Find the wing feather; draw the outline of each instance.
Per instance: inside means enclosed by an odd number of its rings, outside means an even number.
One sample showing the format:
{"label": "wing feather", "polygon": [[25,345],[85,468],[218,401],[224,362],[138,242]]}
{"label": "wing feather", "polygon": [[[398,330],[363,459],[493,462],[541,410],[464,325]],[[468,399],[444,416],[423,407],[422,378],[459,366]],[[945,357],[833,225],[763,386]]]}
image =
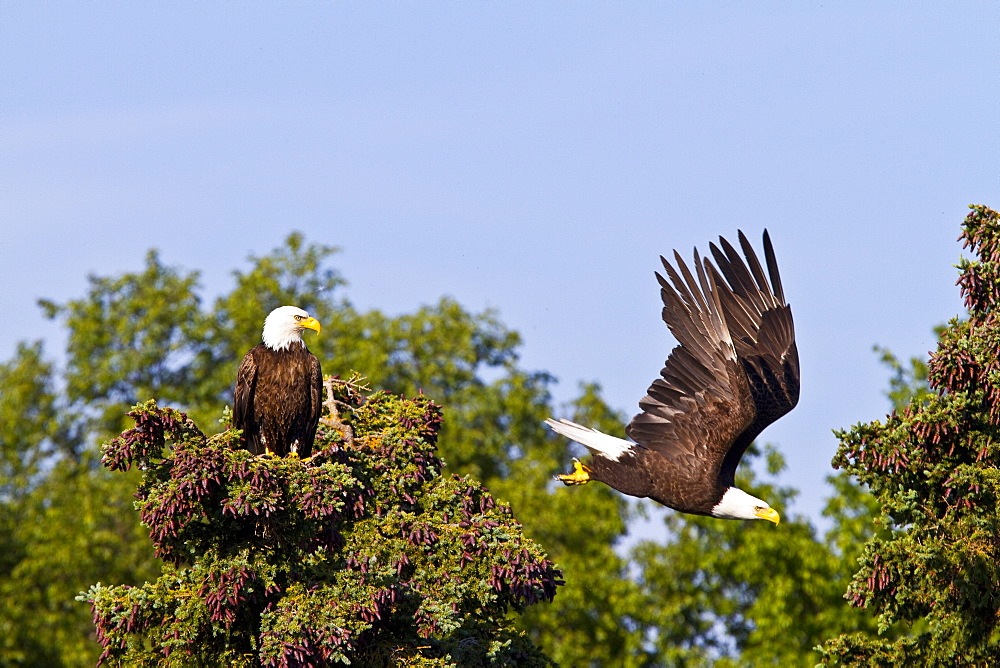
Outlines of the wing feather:
{"label": "wing feather", "polygon": [[725,480],[732,480],[741,457],[754,439],[770,424],[793,409],[799,398],[799,365],[791,309],[786,303],[774,253],[767,231],[763,236],[767,274],[763,269],[751,245],[741,231],[739,237],[745,262],[732,245],[720,237],[721,252],[713,243],[710,247],[718,269],[706,259],[706,271],[714,276],[722,311],[742,366],[747,376],[756,411],[754,420],[734,443],[726,458],[721,473]]}
{"label": "wing feather", "polygon": [[773,289],[773,293],[781,304],[786,304],[780,277],[778,270],[775,255],[769,235],[766,228],[763,233],[763,240],[766,262],[771,280],[771,285]]}
{"label": "wing feather", "polygon": [[653,381],[639,405],[642,412],[635,416],[626,431],[634,441],[661,454],[676,466],[699,467],[704,475],[714,475],[725,486],[732,485],[737,465],[749,444],[766,426],[789,411],[797,403],[799,392],[799,367],[790,307],[786,304],[770,237],[764,232],[765,269],[742,230],[738,234],[741,253],[723,237],[710,246],[714,262],[694,252],[694,272],[675,250],[673,265],[661,256],[666,278],[657,273],[663,304],[663,319],[679,343],[671,352],[658,379]]}
{"label": "wing feather", "polygon": [[244,356],[238,369],[236,383],[234,391],[234,402],[232,419],[233,427],[242,430],[244,441],[251,452],[257,453],[259,446],[257,439],[256,421],[254,401],[257,376],[257,365],[254,359],[253,349]]}
{"label": "wing feather", "polygon": [[632,419],[625,432],[637,443],[658,453],[669,461],[674,474],[694,479],[717,475],[731,444],[753,419],[753,409],[746,377],[738,363],[736,352],[724,319],[717,291],[712,288],[713,277],[695,250],[694,274],[678,253],[673,253],[676,267],[661,257],[667,279],[657,273],[663,305],[662,318],[679,343],[671,352],[658,378],[653,381],[639,405],[642,411]]}

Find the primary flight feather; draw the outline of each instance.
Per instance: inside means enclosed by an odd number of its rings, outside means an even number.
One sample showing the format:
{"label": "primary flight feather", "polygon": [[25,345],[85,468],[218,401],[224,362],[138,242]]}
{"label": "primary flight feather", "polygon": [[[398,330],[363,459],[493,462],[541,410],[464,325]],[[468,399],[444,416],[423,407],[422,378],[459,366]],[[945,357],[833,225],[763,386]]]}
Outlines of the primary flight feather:
{"label": "primary flight feather", "polygon": [[778,523],[779,514],[765,502],[735,487],[734,473],[745,450],[764,428],[791,410],[799,398],[799,366],[790,307],[786,303],[770,238],[765,230],[763,239],[766,274],[744,233],[738,234],[743,256],[721,236],[720,247],[710,243],[714,263],[694,253],[694,274],[675,250],[675,266],[661,257],[667,279],[657,273],[663,303],[662,318],[678,342],[640,403],[641,412],[635,416],[625,430],[631,442],[564,420],[545,420],[553,430],[586,446],[593,456],[585,463],[575,462],[573,473],[555,477],[570,486],[599,480],[627,495],[649,498],[679,511],[730,519],[763,519]]}

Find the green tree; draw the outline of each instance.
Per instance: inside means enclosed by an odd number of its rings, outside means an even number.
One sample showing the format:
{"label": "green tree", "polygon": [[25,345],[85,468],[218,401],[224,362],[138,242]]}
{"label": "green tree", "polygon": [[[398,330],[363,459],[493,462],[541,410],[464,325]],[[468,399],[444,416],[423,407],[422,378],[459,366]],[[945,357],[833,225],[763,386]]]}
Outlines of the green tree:
{"label": "green tree", "polygon": [[75,601],[75,597],[94,582],[94,575],[105,581],[137,584],[159,573],[159,563],[153,556],[144,532],[134,517],[132,492],[135,488],[136,477],[113,476],[94,467],[91,452],[79,463],[66,459],[59,461],[31,492],[20,507],[19,519],[12,542],[19,550],[12,568],[0,577],[0,612],[4,632],[0,641],[0,664],[32,666],[93,665],[98,653],[90,614],[86,607]]}
{"label": "green tree", "polygon": [[[67,366],[64,373],[66,400],[88,422],[84,432],[100,441],[124,429],[124,416],[128,406],[150,397],[181,406],[199,406],[204,375],[214,366],[214,356],[208,344],[210,322],[202,311],[197,272],[183,273],[162,263],[156,250],[147,253],[145,269],[140,273],[127,273],[117,277],[89,276],[90,289],[85,297],[60,304],[41,299],[40,304],[48,317],[63,319],[69,334]],[[86,439],[80,439],[78,447],[88,446]]]}
{"label": "green tree", "polygon": [[[834,528],[822,537],[801,518],[787,518],[778,529],[670,514],[663,542],[641,542],[629,553],[622,544],[640,507],[601,484],[570,490],[556,484],[550,476],[567,468],[571,454],[583,455],[546,430],[541,421],[556,413],[621,436],[626,417],[608,408],[596,385],[585,385],[570,406],[555,407],[551,392],[555,379],[545,372],[525,369],[519,361],[520,335],[505,327],[496,311],[470,312],[449,297],[398,316],[358,310],[338,293],[345,281],[329,264],[337,248],[307,243],[295,233],[277,248],[234,272],[234,289],[212,301],[203,299],[197,273],[165,265],[153,251],[140,272],[92,278],[86,296],[61,304],[42,302],[47,313],[65,324],[71,343],[63,382],[39,346],[27,346],[4,368],[25,391],[0,397],[0,425],[15,435],[3,441],[5,462],[23,468],[19,483],[14,468],[4,468],[0,489],[20,489],[18,505],[1,498],[4,571],[0,571],[0,639],[0,664],[46,657],[49,665],[85,665],[98,657],[87,609],[71,597],[96,581],[136,585],[157,580],[160,570],[131,506],[136,474],[112,475],[96,466],[95,445],[121,430],[130,405],[153,397],[184,410],[209,433],[224,429],[217,420],[230,400],[235,369],[244,352],[259,342],[263,319],[274,306],[290,303],[305,307],[323,322],[323,335],[309,340],[326,373],[348,377],[354,368],[364,373],[372,387],[412,397],[422,392],[444,405],[437,450],[450,471],[477,479],[522,522],[525,536],[542,545],[568,581],[551,603],[530,606],[515,622],[551,658],[564,665],[607,665],[796,664],[814,660],[810,650],[820,639],[846,630],[871,629],[870,617],[839,599],[859,552],[858,544],[871,536],[872,500],[846,476],[834,478],[837,492],[826,509]],[[745,466],[740,479],[766,497],[789,503],[795,490],[766,486]],[[34,609],[47,610],[48,625],[33,623]],[[102,555],[118,553],[128,558],[113,562]],[[774,471],[781,467],[776,455],[768,455]],[[59,588],[47,585],[55,573]]]}
{"label": "green tree", "polygon": [[[890,387],[886,394],[895,410],[902,410],[912,403],[927,403],[933,394],[928,384],[928,377],[929,371],[927,363],[919,357],[911,357],[908,361],[908,366],[889,350],[881,346],[875,346],[874,351],[879,354],[881,362],[892,370],[893,374],[890,380]],[[945,328],[943,326],[935,328],[936,335],[940,337]]]}
{"label": "green tree", "polygon": [[[521,433],[507,434],[518,439],[526,454],[512,461],[508,476],[486,479],[487,486],[501,498],[509,500],[518,518],[524,522],[527,533],[541,542],[562,571],[567,582],[551,605],[537,606],[522,616],[522,625],[559,665],[574,666],[597,665],[627,665],[639,655],[649,628],[639,623],[642,601],[639,585],[631,576],[630,560],[617,549],[627,535],[629,522],[636,513],[634,505],[608,487],[594,484],[570,490],[552,480],[553,473],[566,470],[570,464],[565,440],[548,433],[541,422],[553,412],[547,401],[525,402],[519,422]],[[624,437],[622,416],[607,408],[596,385],[584,385],[580,396],[570,407],[573,419]],[[502,419],[493,428],[504,429]]]}
{"label": "green tree", "polygon": [[79,446],[71,412],[64,409],[64,400],[56,390],[57,376],[52,364],[44,360],[41,343],[19,345],[13,360],[0,366],[0,498],[0,665],[37,666],[92,663],[95,656],[92,626],[87,612],[71,600],[96,572],[123,581],[139,581],[156,571],[152,555],[131,515],[130,490],[93,469],[93,456]]}
{"label": "green tree", "polygon": [[[559,663],[576,666],[589,661],[613,663],[641,644],[645,629],[620,623],[639,602],[637,585],[628,579],[628,562],[615,552],[615,545],[625,537],[632,506],[613,491],[595,486],[584,495],[574,495],[554,486],[551,475],[567,466],[569,458],[565,442],[548,433],[542,422],[555,411],[550,391],[555,379],[546,373],[524,370],[518,362],[519,335],[505,327],[494,310],[473,315],[449,297],[394,318],[377,311],[358,313],[347,301],[333,301],[334,290],[343,280],[320,262],[335,252],[331,247],[303,247],[291,236],[284,247],[254,261],[253,269],[238,275],[238,283],[252,294],[271,294],[255,302],[247,296],[223,300],[227,313],[255,303],[253,338],[258,340],[260,324],[272,304],[298,303],[322,318],[324,333],[310,344],[323,361],[325,372],[347,376],[353,368],[363,371],[372,386],[409,396],[422,391],[443,404],[444,418],[438,449],[451,470],[479,479],[501,502],[510,504],[528,536],[542,543],[563,572],[581,586],[564,589],[551,605],[533,607],[521,618],[521,625]],[[578,419],[620,430],[623,421],[604,404],[595,386],[587,386],[573,409]],[[325,305],[307,301],[311,296],[297,292],[304,287],[326,297]]]}
{"label": "green tree", "polygon": [[641,604],[636,606],[639,624],[653,632],[631,664],[667,666],[813,666],[819,658],[812,649],[832,632],[873,627],[870,615],[850,608],[841,597],[853,570],[851,547],[842,540],[857,523],[859,500],[840,496],[832,498],[824,514],[832,520],[831,528],[821,537],[805,518],[790,516],[787,510],[797,491],[761,480],[753,470],[763,456],[769,476],[777,475],[785,468],[782,456],[769,446],[762,452],[754,445],[746,454],[737,477],[740,487],[769,500],[785,517],[779,527],[670,513],[666,516],[667,542],[640,541],[630,556],[642,587]]}
{"label": "green tree", "polygon": [[1000,585],[1000,430],[1000,362],[997,355],[1000,344],[997,310],[1000,300],[1000,213],[976,205],[965,221],[962,238],[979,259],[961,261],[959,283],[970,316],[965,320],[953,319],[941,333],[938,347],[927,366],[930,394],[912,396],[910,403],[881,421],[857,425],[840,433],[841,445],[834,463],[868,486],[881,507],[880,523],[887,529],[869,540],[847,595],[853,605],[876,611],[881,633],[897,624],[912,625],[906,635],[859,633],[837,636],[824,645],[824,662],[831,665],[924,666],[992,665],[1000,654],[1000,598],[996,595]]}
{"label": "green tree", "polygon": [[506,612],[553,598],[560,575],[532,541],[525,539],[509,508],[497,504],[485,489],[467,477],[444,476],[434,448],[441,420],[440,409],[423,396],[409,402],[380,392],[356,404],[350,414],[355,438],[345,443],[340,432],[324,424],[318,432],[315,454],[308,460],[255,457],[242,448],[231,432],[209,439],[182,413],[147,402],[130,412],[137,425],[104,447],[104,463],[115,471],[135,466],[144,471],[137,505],[159,555],[168,562],[160,579],[138,587],[94,585],[89,594],[105,659],[117,665],[214,665],[317,666],[351,662],[357,665],[547,665],[547,661],[524,635],[515,630]]}
{"label": "green tree", "polygon": [[44,361],[41,341],[30,344],[20,343],[12,361],[0,365],[0,385],[3,389],[0,399],[0,498],[7,507],[14,507],[30,491],[32,483],[37,477],[45,460],[54,454],[59,428],[57,418],[57,396],[53,387],[54,373],[51,363]]}
{"label": "green tree", "polygon": [[[359,312],[335,294],[343,279],[325,264],[335,248],[304,244],[299,235],[291,235],[282,246],[265,256],[252,258],[248,270],[235,273],[236,287],[205,312],[197,274],[167,266],[151,251],[141,272],[91,278],[87,295],[63,304],[43,302],[46,313],[66,324],[70,346],[65,372],[67,392],[57,399],[58,415],[65,418],[68,447],[83,464],[61,469],[61,477],[43,475],[30,503],[38,517],[48,517],[26,541],[52,549],[62,536],[86,541],[90,519],[45,511],[64,489],[95,496],[76,500],[83,507],[96,507],[105,497],[129,505],[131,480],[111,478],[93,466],[93,445],[121,428],[130,404],[151,396],[189,411],[193,418],[210,427],[231,397],[232,378],[241,355],[259,340],[262,320],[272,306],[288,303],[303,305],[323,320],[324,334],[310,342],[328,373],[347,375],[353,367],[365,371],[372,386],[410,395],[427,391],[446,404],[439,449],[450,470],[479,478],[524,521],[527,535],[545,544],[587,586],[557,600],[558,610],[539,605],[526,628],[563,662],[614,661],[621,647],[638,645],[644,630],[618,623],[634,600],[622,594],[637,589],[624,578],[629,564],[615,553],[614,544],[625,535],[630,505],[609,490],[595,489],[580,497],[555,488],[551,475],[569,463],[565,443],[546,432],[541,421],[554,412],[550,391],[554,379],[543,372],[525,371],[518,363],[519,336],[505,327],[495,312],[471,313],[449,298],[394,318],[377,311]],[[136,554],[129,574],[111,569],[98,559],[82,559],[70,580],[79,590],[96,581],[136,584],[155,577],[155,565],[132,513],[116,515],[122,554]],[[0,584],[11,598],[24,588],[49,591],[48,607],[64,607],[63,626],[86,648],[88,619],[84,605],[67,606],[63,591],[44,587],[41,553],[8,552],[21,555],[17,578]],[[606,420],[611,413],[591,387],[576,410],[580,419]],[[2,623],[25,631],[7,635],[16,655],[31,657],[36,650],[16,639],[32,633],[29,618],[11,616]],[[52,663],[86,663],[82,653],[53,648]],[[67,572],[74,564],[68,540],[58,553]],[[39,444],[45,439],[21,436],[17,443]],[[5,534],[5,544],[24,543]],[[566,522],[572,517],[588,517],[587,522]],[[588,642],[591,638],[603,639],[599,647]]]}

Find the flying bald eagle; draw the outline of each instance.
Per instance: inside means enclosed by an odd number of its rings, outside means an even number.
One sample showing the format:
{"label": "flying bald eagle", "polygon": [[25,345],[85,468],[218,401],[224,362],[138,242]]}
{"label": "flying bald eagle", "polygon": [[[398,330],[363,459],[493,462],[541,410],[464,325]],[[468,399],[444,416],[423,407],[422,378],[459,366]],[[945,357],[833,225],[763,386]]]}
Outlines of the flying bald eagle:
{"label": "flying bald eagle", "polygon": [[322,375],[320,363],[308,350],[302,336],[305,329],[321,332],[321,324],[305,311],[294,306],[282,306],[272,311],[265,319],[262,342],[245,354],[238,371],[234,395],[233,426],[242,430],[246,449],[257,455],[268,453],[280,456],[294,453],[303,458],[310,457],[322,404]]}
{"label": "flying bald eagle", "polygon": [[778,523],[780,515],[765,502],[735,487],[734,474],[745,450],[764,428],[791,410],[799,398],[799,366],[790,307],[786,304],[770,238],[765,230],[763,237],[767,276],[744,233],[738,233],[746,263],[731,244],[720,237],[722,249],[710,244],[718,271],[709,259],[702,261],[694,251],[695,277],[675,250],[674,255],[679,272],[660,256],[670,282],[657,273],[663,304],[662,318],[680,345],[674,348],[640,404],[642,412],[635,416],[625,430],[631,442],[564,420],[545,420],[553,430],[586,446],[593,456],[584,464],[575,460],[573,473],[555,477],[568,485],[583,484],[591,480],[603,482],[624,494],[648,498],[679,511],[728,519],[763,519]]}

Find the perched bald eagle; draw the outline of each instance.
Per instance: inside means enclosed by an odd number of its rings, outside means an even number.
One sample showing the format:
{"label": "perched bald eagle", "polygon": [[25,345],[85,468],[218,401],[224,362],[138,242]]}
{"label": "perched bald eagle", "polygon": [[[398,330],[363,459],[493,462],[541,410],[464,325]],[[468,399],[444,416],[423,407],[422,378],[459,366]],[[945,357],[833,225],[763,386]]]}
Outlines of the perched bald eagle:
{"label": "perched bald eagle", "polygon": [[626,428],[630,442],[565,420],[545,420],[553,430],[586,446],[593,456],[585,464],[575,461],[573,473],[555,477],[568,485],[598,480],[625,494],[649,498],[679,511],[728,519],[763,519],[778,523],[780,515],[765,502],[735,487],[734,474],[745,450],[764,428],[794,408],[799,398],[799,366],[790,307],[786,304],[770,238],[765,230],[763,237],[767,276],[742,231],[738,235],[746,263],[731,244],[720,237],[721,250],[714,244],[709,245],[718,268],[693,253],[697,280],[675,250],[674,255],[679,272],[661,257],[669,282],[657,273],[663,304],[662,317],[680,345],[672,350],[658,379],[654,380],[640,404],[641,411]]}
{"label": "perched bald eagle", "polygon": [[321,324],[305,311],[294,306],[282,306],[272,311],[264,321],[263,342],[246,353],[238,370],[234,396],[233,427],[242,430],[245,447],[255,454],[270,453],[281,457],[293,452],[303,458],[310,457],[322,404],[322,375],[320,363],[308,350],[301,336],[306,328],[320,333]]}

